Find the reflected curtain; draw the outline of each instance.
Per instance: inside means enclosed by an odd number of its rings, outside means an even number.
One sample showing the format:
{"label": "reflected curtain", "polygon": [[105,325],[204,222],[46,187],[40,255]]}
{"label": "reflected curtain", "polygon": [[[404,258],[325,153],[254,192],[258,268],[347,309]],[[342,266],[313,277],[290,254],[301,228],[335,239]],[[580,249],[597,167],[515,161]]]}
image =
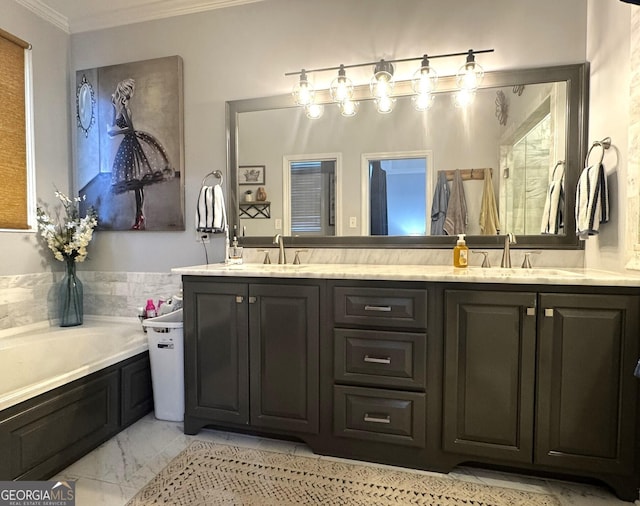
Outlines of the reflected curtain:
{"label": "reflected curtain", "polygon": [[388,235],[387,197],[387,185],[386,172],[381,168],[381,164],[380,160],[370,161],[370,235]]}

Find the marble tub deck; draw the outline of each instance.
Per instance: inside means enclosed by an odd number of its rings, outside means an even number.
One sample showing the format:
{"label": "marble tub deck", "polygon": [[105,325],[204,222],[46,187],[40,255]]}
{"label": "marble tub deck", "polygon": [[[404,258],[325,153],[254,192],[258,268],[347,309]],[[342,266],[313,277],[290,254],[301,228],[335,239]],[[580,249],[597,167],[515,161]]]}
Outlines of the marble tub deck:
{"label": "marble tub deck", "polygon": [[[243,435],[221,431],[203,430],[196,436],[184,435],[182,423],[159,421],[149,414],[51,479],[56,480],[76,480],[76,505],[81,506],[122,506],[130,499],[173,458],[196,439],[317,458],[341,461],[335,458],[315,455],[305,444]],[[554,494],[564,506],[609,506],[634,504],[618,500],[605,486],[585,485],[555,480],[535,478],[523,475],[503,473],[466,467],[460,467],[445,475],[423,471],[411,471],[417,473],[522,490]],[[360,462],[361,464],[382,467],[386,466]],[[640,506],[640,501],[636,501],[636,506]]]}

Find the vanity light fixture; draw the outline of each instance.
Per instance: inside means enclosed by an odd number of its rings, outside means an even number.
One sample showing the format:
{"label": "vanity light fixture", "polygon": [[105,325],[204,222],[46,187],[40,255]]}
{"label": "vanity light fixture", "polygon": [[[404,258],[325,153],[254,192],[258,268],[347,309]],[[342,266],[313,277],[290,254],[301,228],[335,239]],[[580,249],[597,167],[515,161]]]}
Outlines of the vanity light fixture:
{"label": "vanity light fixture", "polygon": [[481,83],[484,77],[484,71],[480,65],[475,60],[475,56],[473,51],[469,49],[465,64],[461,66],[456,75],[456,82],[459,89],[464,90],[473,91],[477,89]]}
{"label": "vanity light fixture", "polygon": [[300,73],[300,78],[298,83],[294,87],[292,91],[294,98],[296,104],[302,106],[307,106],[314,102],[315,91],[312,85],[308,80],[306,71],[303,68]]}
{"label": "vanity light fixture", "polygon": [[383,58],[375,65],[374,74],[370,81],[371,96],[375,99],[383,99],[391,96],[395,84],[393,76],[394,70],[392,63],[386,62]]}
{"label": "vanity light fixture", "polygon": [[352,81],[346,75],[345,66],[341,64],[338,71],[338,76],[331,82],[330,89],[330,95],[334,102],[341,103],[352,98],[354,90]]}
{"label": "vanity light fixture", "polygon": [[426,111],[433,105],[434,97],[433,93],[436,89],[438,80],[438,74],[429,64],[428,56],[425,54],[422,59],[421,66],[414,74],[412,81],[412,88],[415,94],[412,99],[415,108],[419,111]]}
{"label": "vanity light fixture", "polygon": [[[399,96],[412,95],[413,106],[419,111],[426,111],[433,103],[439,76],[430,64],[430,59],[466,56],[466,60],[455,76],[458,92],[454,94],[453,100],[456,107],[465,107],[472,103],[475,97],[475,91],[480,85],[484,76],[484,69],[474,60],[477,54],[494,52],[494,49],[476,50],[470,49],[465,52],[443,54],[391,60],[380,59],[379,61],[347,65],[341,64],[337,67],[329,67],[285,73],[285,76],[298,75],[299,81],[294,88],[293,93],[296,103],[307,108],[306,114],[310,118],[320,117],[317,110],[311,111],[308,106],[317,98],[313,87],[306,76],[313,72],[338,71],[338,76],[334,78],[327,92],[319,92],[320,103],[328,103],[329,99],[337,103],[343,116],[352,116],[356,114],[359,104],[356,100],[364,98],[362,87],[355,87],[350,79],[346,77],[346,69],[374,65],[374,73],[369,83],[370,92],[379,113],[390,113],[395,103],[394,88]],[[396,80],[394,63],[404,63],[421,59],[421,65],[409,81]]]}

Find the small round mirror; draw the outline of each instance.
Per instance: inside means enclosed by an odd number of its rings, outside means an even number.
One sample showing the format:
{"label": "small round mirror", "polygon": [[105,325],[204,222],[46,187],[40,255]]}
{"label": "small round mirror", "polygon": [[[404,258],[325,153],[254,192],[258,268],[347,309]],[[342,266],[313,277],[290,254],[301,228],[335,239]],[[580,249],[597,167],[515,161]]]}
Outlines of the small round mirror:
{"label": "small round mirror", "polygon": [[94,109],[95,101],[93,88],[90,83],[86,80],[86,76],[83,75],[83,78],[77,90],[77,116],[78,126],[85,132],[85,137],[88,136],[88,132],[95,120]]}

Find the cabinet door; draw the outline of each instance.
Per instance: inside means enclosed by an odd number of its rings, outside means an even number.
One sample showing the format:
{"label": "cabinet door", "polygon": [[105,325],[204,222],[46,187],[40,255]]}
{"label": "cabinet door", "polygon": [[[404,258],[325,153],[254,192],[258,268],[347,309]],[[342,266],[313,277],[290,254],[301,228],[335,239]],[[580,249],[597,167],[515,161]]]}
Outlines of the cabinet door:
{"label": "cabinet door", "polygon": [[637,381],[632,375],[638,352],[638,320],[639,298],[633,296],[559,294],[542,294],[540,300],[539,370],[537,408],[537,424],[535,462],[579,470],[628,474],[631,470],[636,442],[634,438],[637,403]]}
{"label": "cabinet door", "polygon": [[253,426],[316,434],[319,429],[319,286],[265,285],[250,285],[250,304],[251,422]]}
{"label": "cabinet door", "polygon": [[500,459],[515,462],[530,462],[532,458],[535,352],[535,312],[527,309],[535,307],[536,297],[535,293],[479,291],[452,291],[445,291],[445,370],[443,444],[444,450],[464,455]]}
{"label": "cabinet door", "polygon": [[247,295],[248,289],[247,284],[206,282],[184,282],[185,298],[184,315],[185,343],[186,415],[208,420],[244,424],[249,422],[248,385],[248,330]]}

